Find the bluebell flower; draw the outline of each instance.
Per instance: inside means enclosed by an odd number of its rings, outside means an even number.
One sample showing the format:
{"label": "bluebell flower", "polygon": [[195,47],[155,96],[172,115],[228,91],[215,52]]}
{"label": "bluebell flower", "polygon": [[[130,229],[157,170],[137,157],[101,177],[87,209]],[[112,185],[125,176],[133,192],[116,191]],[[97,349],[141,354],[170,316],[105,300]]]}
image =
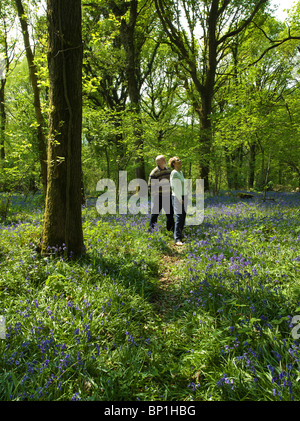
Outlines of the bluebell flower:
{"label": "bluebell flower", "polygon": [[78,392],[76,393],[71,397],[71,401],[80,401],[81,399]]}

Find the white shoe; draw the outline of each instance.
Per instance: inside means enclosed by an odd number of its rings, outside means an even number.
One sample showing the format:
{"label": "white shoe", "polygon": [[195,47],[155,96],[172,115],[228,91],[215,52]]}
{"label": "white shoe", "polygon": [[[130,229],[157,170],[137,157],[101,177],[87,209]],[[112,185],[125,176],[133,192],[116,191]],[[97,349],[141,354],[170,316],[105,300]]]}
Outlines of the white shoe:
{"label": "white shoe", "polygon": [[183,246],[183,243],[180,241],[178,241],[174,244],[177,246]]}

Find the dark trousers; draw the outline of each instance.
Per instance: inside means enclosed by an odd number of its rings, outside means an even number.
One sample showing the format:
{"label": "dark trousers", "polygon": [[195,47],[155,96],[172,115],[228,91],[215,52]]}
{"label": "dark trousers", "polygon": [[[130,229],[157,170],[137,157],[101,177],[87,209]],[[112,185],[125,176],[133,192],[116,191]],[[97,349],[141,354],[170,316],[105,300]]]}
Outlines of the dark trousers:
{"label": "dark trousers", "polygon": [[167,220],[167,230],[169,231],[173,231],[174,229],[174,214],[171,196],[162,198],[162,196],[161,195],[157,195],[153,197],[153,200],[150,221],[150,229],[153,229],[155,225],[157,222],[158,217],[162,209],[165,211]]}
{"label": "dark trousers", "polygon": [[172,202],[175,216],[175,220],[174,237],[175,242],[180,241],[182,241],[182,237],[183,229],[185,224],[186,216],[186,207],[187,203],[186,202],[187,198],[183,196],[182,199],[184,203],[183,204],[178,200],[176,196],[172,196]]}

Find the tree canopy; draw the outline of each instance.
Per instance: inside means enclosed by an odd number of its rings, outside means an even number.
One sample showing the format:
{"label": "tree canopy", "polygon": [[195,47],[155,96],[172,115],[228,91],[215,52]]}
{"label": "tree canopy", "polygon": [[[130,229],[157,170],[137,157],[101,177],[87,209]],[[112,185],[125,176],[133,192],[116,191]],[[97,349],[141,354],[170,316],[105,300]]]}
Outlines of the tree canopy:
{"label": "tree canopy", "polygon": [[[246,1],[136,0],[124,1],[97,0],[81,2],[81,22],[83,51],[82,72],[82,185],[87,194],[95,194],[97,181],[104,176],[118,182],[118,172],[126,169],[131,177],[147,179],[157,154],[182,156],[186,176],[205,179],[205,188],[216,193],[221,189],[264,189],[268,164],[270,159],[268,183],[275,188],[296,189],[300,183],[299,95],[300,9],[299,2],[294,7],[284,23],[277,19],[267,0]],[[5,76],[1,80],[1,119],[0,134],[1,164],[0,187],[4,192],[18,188],[27,191],[46,188],[45,165],[49,132],[49,72],[47,59],[49,55],[46,5],[44,1],[4,0],[0,8],[0,53],[5,61]]]}

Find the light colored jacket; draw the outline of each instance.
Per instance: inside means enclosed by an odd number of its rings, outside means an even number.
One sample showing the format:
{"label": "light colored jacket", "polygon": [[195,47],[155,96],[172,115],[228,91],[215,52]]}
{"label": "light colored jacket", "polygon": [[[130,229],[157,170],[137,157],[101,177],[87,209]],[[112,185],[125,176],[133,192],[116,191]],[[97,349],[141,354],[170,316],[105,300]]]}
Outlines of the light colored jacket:
{"label": "light colored jacket", "polygon": [[185,195],[185,180],[182,171],[173,170],[171,173],[170,180],[171,187],[172,191],[172,195],[177,197],[177,199],[181,201],[183,196]]}

